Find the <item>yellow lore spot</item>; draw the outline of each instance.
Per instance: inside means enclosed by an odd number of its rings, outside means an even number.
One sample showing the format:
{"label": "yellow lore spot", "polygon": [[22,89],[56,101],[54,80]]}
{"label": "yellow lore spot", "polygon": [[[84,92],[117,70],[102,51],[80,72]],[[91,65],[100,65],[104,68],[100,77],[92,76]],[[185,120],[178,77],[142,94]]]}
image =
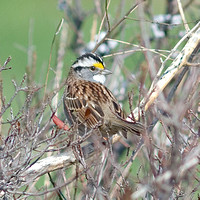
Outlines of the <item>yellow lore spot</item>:
{"label": "yellow lore spot", "polygon": [[97,68],[104,69],[104,67],[102,63],[96,63],[92,65],[95,66]]}

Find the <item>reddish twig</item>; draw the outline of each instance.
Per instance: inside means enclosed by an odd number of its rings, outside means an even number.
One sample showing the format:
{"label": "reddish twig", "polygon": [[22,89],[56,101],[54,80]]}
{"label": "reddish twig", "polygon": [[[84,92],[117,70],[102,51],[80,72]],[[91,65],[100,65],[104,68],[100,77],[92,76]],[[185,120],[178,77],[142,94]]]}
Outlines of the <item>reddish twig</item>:
{"label": "reddish twig", "polygon": [[53,113],[52,117],[51,117],[53,121],[55,124],[55,126],[56,124],[58,128],[61,129],[65,130],[69,130],[69,127],[54,114],[56,113]]}

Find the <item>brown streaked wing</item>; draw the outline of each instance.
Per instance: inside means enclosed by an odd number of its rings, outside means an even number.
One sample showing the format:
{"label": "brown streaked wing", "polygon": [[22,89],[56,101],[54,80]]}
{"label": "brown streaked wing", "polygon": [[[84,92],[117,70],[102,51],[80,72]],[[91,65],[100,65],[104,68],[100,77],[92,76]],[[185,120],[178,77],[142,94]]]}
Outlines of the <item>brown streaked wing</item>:
{"label": "brown streaked wing", "polygon": [[70,110],[78,110],[82,108],[83,106],[83,102],[80,101],[77,97],[73,98],[69,97],[66,96],[64,100],[65,104],[68,108]]}
{"label": "brown streaked wing", "polygon": [[[97,94],[95,93],[93,93],[90,87],[90,92],[87,92],[88,88],[89,89],[87,85],[79,85],[79,86],[74,93],[67,93],[67,96],[63,97],[66,99],[64,101],[66,106],[67,106],[70,111],[74,111],[76,112],[80,122],[82,123],[86,123],[88,127],[93,128],[97,126],[97,124],[101,124],[104,116],[103,110],[102,109],[98,102],[96,101],[96,96],[93,98],[93,95]],[[94,99],[95,99],[95,101],[92,101],[92,99]],[[73,96],[73,98],[71,97],[68,96]],[[85,90],[84,92],[82,91]]]}
{"label": "brown streaked wing", "polygon": [[94,128],[98,125],[101,125],[103,121],[103,117],[104,115],[102,109],[100,109],[100,107],[97,109],[95,109],[89,102],[88,105],[85,107],[81,109],[76,111],[78,114],[79,119],[82,123],[86,123],[88,127],[93,128]]}
{"label": "brown streaked wing", "polygon": [[126,117],[122,109],[117,100],[113,95],[110,90],[105,87],[105,89],[107,93],[107,95],[110,97],[107,99],[110,99],[110,103],[113,107],[114,111],[113,109],[113,112],[116,113],[116,115],[124,119],[126,118]]}

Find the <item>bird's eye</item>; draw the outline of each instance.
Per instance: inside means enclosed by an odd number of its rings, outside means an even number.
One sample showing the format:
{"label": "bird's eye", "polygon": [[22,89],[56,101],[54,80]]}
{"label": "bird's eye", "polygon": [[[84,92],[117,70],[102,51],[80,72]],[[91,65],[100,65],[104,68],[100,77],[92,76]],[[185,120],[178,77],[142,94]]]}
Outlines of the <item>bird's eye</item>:
{"label": "bird's eye", "polygon": [[95,71],[95,67],[93,66],[91,66],[90,69],[91,71]]}

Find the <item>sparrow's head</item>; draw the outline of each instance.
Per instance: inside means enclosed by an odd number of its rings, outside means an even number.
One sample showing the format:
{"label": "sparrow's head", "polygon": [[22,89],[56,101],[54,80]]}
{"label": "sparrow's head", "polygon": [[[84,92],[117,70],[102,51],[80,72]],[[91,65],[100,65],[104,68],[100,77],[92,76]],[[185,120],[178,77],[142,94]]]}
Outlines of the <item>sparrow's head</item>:
{"label": "sparrow's head", "polygon": [[87,53],[81,56],[73,63],[72,68],[75,73],[74,73],[78,78],[94,82],[96,82],[104,84],[104,83],[106,79],[106,75],[111,74],[111,73],[112,72],[105,68],[105,65],[102,58],[97,55],[93,53]]}

